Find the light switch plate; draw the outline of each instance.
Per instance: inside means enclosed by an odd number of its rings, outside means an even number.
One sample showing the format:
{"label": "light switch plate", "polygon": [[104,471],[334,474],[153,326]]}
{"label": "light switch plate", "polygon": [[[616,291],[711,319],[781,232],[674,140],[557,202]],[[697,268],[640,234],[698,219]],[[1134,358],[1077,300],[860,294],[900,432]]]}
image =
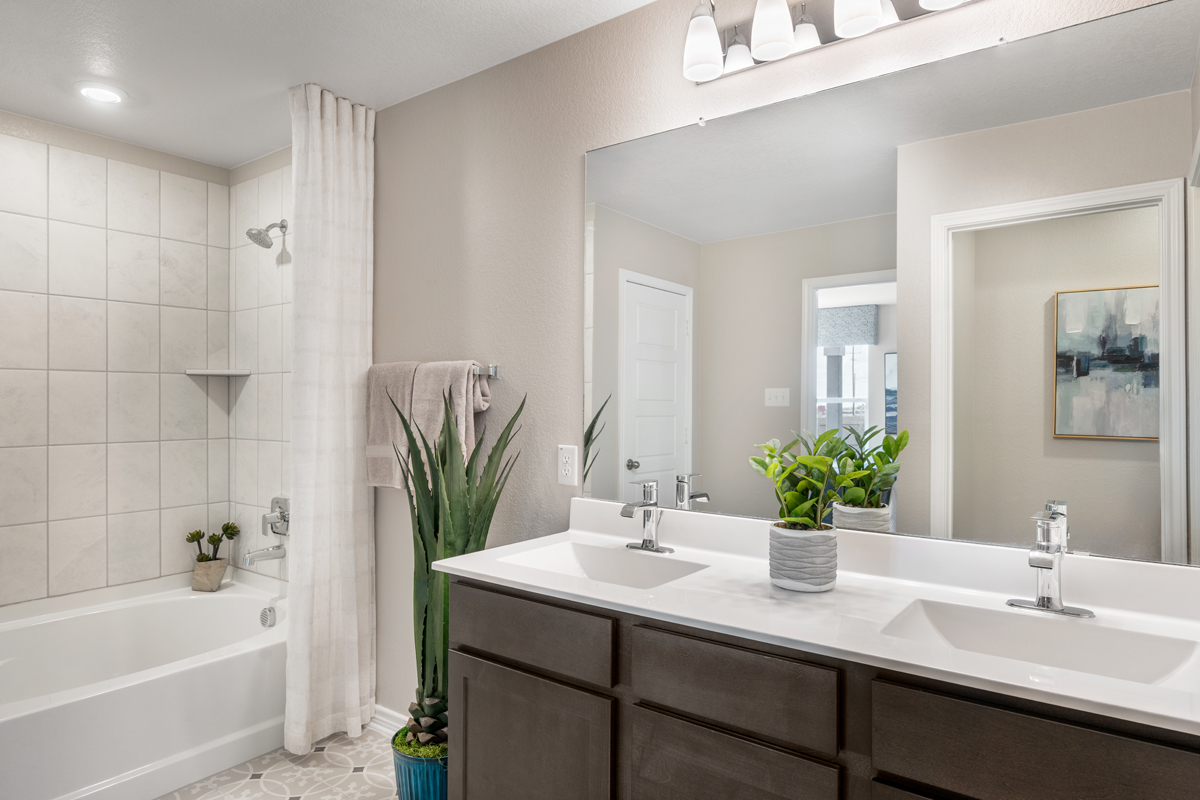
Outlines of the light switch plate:
{"label": "light switch plate", "polygon": [[770,407],[786,407],[790,406],[790,388],[767,388],[765,391],[765,406]]}
{"label": "light switch plate", "polygon": [[578,447],[574,445],[558,445],[558,456],[556,464],[559,485],[577,486],[579,482],[578,453]]}

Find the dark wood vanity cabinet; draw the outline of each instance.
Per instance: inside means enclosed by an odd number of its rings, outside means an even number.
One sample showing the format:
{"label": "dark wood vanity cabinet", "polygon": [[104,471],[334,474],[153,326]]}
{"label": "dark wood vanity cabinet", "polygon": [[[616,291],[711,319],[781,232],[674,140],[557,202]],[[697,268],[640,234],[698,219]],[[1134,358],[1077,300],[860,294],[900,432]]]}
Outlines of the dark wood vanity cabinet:
{"label": "dark wood vanity cabinet", "polygon": [[1200,798],[1200,738],[938,682],[830,658],[454,578],[451,585],[450,800],[990,800],[1159,800]]}

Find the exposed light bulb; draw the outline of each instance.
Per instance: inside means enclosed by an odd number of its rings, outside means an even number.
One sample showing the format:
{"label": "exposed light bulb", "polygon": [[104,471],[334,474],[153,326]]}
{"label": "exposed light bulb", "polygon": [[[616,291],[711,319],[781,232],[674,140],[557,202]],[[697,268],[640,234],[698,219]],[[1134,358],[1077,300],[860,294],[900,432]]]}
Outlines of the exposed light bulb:
{"label": "exposed light bulb", "polygon": [[920,7],[928,11],[939,11],[955,7],[966,1],[964,0],[919,0]]}
{"label": "exposed light bulb", "polygon": [[706,82],[721,76],[724,68],[720,38],[708,2],[702,2],[693,13],[685,42],[683,72],[685,78],[695,82]]}
{"label": "exposed light bulb", "polygon": [[786,0],[757,0],[752,24],[751,39],[751,53],[757,61],[771,61],[786,57],[793,52],[794,36],[790,9]]}
{"label": "exposed light bulb", "polygon": [[723,74],[729,74],[750,67],[755,63],[744,35],[738,31],[738,26],[734,27],[734,42],[728,47],[726,55]]}
{"label": "exposed light bulb", "polygon": [[899,23],[900,21],[892,0],[881,0],[882,20],[880,27],[885,27],[894,24]]}
{"label": "exposed light bulb", "polygon": [[883,24],[883,10],[880,0],[835,0],[835,34],[841,38],[854,38],[871,33]]}
{"label": "exposed light bulb", "polygon": [[122,102],[125,98],[125,93],[114,87],[100,83],[88,81],[75,83],[75,87],[83,96],[95,101],[108,104],[114,104]]}
{"label": "exposed light bulb", "polygon": [[806,3],[801,3],[801,13],[794,30],[794,41],[793,54],[818,47],[822,44],[816,27],[806,10]]}

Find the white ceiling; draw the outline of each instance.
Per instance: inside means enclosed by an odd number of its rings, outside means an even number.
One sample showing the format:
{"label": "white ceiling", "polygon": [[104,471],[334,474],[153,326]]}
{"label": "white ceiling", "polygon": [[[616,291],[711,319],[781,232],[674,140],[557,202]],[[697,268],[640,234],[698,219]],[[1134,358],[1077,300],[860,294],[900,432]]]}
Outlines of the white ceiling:
{"label": "white ceiling", "polygon": [[895,212],[898,145],[1094,108],[1190,88],[1200,37],[1200,0],[1172,1],[778,104],[593,151],[587,155],[587,202],[594,202],[703,244]]}
{"label": "white ceiling", "polygon": [[[378,110],[500,63],[647,4],[648,0],[217,0],[1,0],[0,11],[0,108],[225,167],[235,166],[291,144],[287,88],[311,81]],[[76,81],[89,79],[110,83],[128,92],[129,102],[110,108],[83,99],[72,87]]]}

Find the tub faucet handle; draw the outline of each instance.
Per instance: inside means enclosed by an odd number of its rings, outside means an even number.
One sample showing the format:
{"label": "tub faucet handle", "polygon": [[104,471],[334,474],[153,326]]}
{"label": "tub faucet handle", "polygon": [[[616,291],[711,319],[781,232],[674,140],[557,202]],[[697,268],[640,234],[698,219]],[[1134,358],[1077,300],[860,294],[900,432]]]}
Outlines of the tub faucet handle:
{"label": "tub faucet handle", "polygon": [[290,519],[290,499],[285,497],[274,497],[272,501],[271,512],[262,516],[262,534],[274,533],[280,535],[288,535]]}

